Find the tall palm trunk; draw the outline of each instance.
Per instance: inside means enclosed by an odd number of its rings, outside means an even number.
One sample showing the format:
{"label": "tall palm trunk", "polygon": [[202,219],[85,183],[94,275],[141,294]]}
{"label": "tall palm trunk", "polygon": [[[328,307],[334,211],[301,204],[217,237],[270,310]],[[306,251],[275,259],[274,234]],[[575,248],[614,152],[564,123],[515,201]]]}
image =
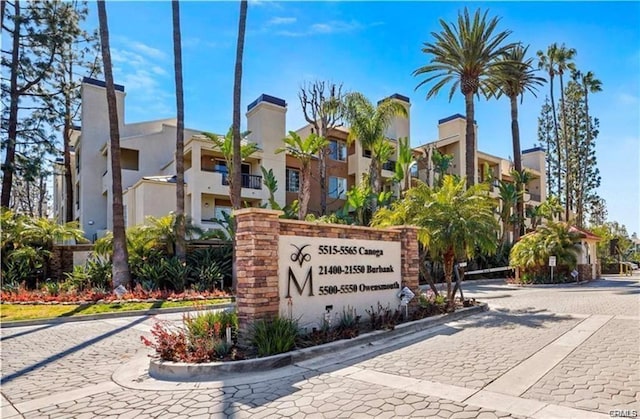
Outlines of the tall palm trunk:
{"label": "tall palm trunk", "polygon": [[465,93],[466,121],[466,133],[465,137],[466,159],[465,163],[466,165],[466,169],[467,187],[473,186],[475,184],[476,170],[475,165],[476,167],[475,155],[476,151],[474,123],[475,117],[473,98],[473,91]]}
{"label": "tall palm trunk", "polygon": [[[72,178],[72,170],[70,148],[72,124],[71,118],[72,106],[70,94],[65,93],[65,111],[63,133],[63,139],[64,167],[65,171],[64,175],[65,187],[65,194],[66,198],[65,203],[65,214],[64,221],[69,222],[73,221],[74,215],[74,192]],[[73,60],[69,58],[69,75],[72,76],[72,66]]]}
{"label": "tall palm trunk", "polygon": [[[521,152],[519,128],[518,117],[518,112],[517,95],[510,96],[511,112],[511,122],[512,140],[515,170],[520,174],[522,173],[522,167]],[[520,237],[522,227],[524,224],[524,189],[525,185],[519,185],[517,205],[517,210],[516,219],[514,225],[514,242],[518,241]]]}
{"label": "tall palm trunk", "polygon": [[443,255],[443,265],[444,273],[447,289],[447,305],[448,311],[454,307],[454,298],[452,286],[453,268],[455,256],[453,248],[449,248]]}
{"label": "tall palm trunk", "polygon": [[120,285],[127,286],[130,282],[130,276],[125,231],[122,195],[121,158],[119,128],[116,99],[112,70],[112,64],[110,52],[108,23],[105,2],[104,0],[99,0],[97,4],[98,10],[100,36],[106,86],[106,93],[108,108],[110,139],[110,146],[112,181],[113,242],[112,273],[114,289]]}
{"label": "tall palm trunk", "polygon": [[556,109],[555,105],[554,94],[553,81],[554,77],[554,73],[552,71],[549,73],[550,77],[550,95],[554,127],[554,131],[556,144],[557,156],[557,195],[560,196],[562,191],[561,184],[562,177],[561,162],[562,159],[561,154],[560,139],[558,127],[558,122]]}
{"label": "tall palm trunk", "polygon": [[563,78],[563,74],[561,71],[559,74],[561,94],[561,105],[563,132],[563,138],[562,145],[564,149],[565,165],[565,221],[569,222],[570,210],[571,189],[570,186],[570,173],[569,148],[570,150],[566,121],[567,117],[566,112],[566,108],[564,92]]}
{"label": "tall palm trunk", "polygon": [[[247,14],[247,0],[241,0],[238,31],[238,35],[234,76],[233,105],[233,112],[232,131],[233,139],[232,150],[233,148],[232,163],[233,172],[231,175],[232,182],[230,182],[230,198],[233,209],[241,209],[241,190],[242,186],[241,161],[241,140],[240,127],[242,67]],[[237,275],[236,266],[234,262],[232,272],[232,288],[234,292],[237,288]],[[235,256],[236,248],[234,235],[234,243],[233,252],[235,261]]]}
{"label": "tall palm trunk", "polygon": [[[3,178],[2,183],[2,190],[0,196],[0,207],[8,208],[10,204],[11,191],[13,183],[13,179],[16,145],[19,97],[18,90],[18,68],[20,45],[20,4],[19,0],[14,0],[14,27],[12,43],[12,62],[16,64],[11,70],[10,75],[10,101],[8,123],[8,136],[6,144],[5,160],[2,169]],[[3,26],[5,21],[2,21]]]}
{"label": "tall palm trunk", "polygon": [[172,0],[173,27],[174,59],[176,94],[177,126],[176,139],[176,248],[176,256],[183,262],[186,257],[185,238],[184,181],[184,103],[183,84],[182,63],[181,40],[180,13],[180,6],[178,0]]}
{"label": "tall palm trunk", "polygon": [[241,166],[241,144],[240,123],[241,89],[243,64],[243,57],[247,12],[247,0],[241,0],[240,5],[240,10],[238,32],[234,78],[233,101],[233,149],[232,164],[233,172],[231,175],[232,181],[230,184],[230,195],[232,206],[235,210],[241,208],[241,189],[242,185]]}

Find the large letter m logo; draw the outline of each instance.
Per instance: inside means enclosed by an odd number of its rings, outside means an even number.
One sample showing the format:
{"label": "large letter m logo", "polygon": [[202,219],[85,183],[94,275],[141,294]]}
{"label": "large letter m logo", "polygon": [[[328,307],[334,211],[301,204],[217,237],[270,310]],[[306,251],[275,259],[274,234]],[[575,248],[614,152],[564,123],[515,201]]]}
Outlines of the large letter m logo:
{"label": "large letter m logo", "polygon": [[305,287],[309,284],[309,296],[314,296],[313,292],[312,271],[312,267],[310,266],[307,272],[306,277],[302,286],[301,287],[295,275],[290,266],[288,269],[288,274],[287,293],[285,298],[291,298],[290,291],[292,280],[299,295],[302,295]]}

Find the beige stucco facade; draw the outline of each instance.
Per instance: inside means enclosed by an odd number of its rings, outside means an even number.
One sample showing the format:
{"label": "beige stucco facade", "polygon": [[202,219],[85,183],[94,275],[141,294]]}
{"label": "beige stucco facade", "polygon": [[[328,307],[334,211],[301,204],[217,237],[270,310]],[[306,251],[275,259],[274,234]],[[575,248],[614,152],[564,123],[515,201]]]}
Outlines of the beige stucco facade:
{"label": "beige stucco facade", "polygon": [[[123,199],[127,227],[143,223],[148,215],[161,216],[175,210],[175,153],[176,119],[167,119],[129,124],[124,121],[125,86],[117,86],[116,96],[118,109],[122,162]],[[81,125],[73,133],[74,160],[73,179],[75,198],[74,215],[89,239],[95,239],[112,228],[112,192],[108,116],[104,82],[87,78],[82,85]],[[283,146],[282,140],[287,134],[286,122],[287,104],[283,99],[263,94],[248,106],[246,115],[250,141],[258,145],[259,151],[243,162],[241,195],[245,206],[256,207],[266,205],[270,194],[263,184],[261,167],[272,170],[278,183],[275,199],[282,207],[297,198],[297,191],[289,189],[288,173],[298,169],[296,160],[276,150]],[[221,217],[221,212],[230,210],[227,170],[223,155],[201,131],[187,128],[184,132],[185,192],[185,211],[194,224],[206,229],[218,227],[212,220]],[[433,177],[433,167],[428,163],[433,149],[453,155],[453,162],[449,170],[450,174],[464,175],[465,159],[465,119],[461,114],[439,120],[438,128],[439,139],[413,149],[416,157],[422,161],[414,175],[428,184]],[[339,178],[347,189],[358,183],[369,170],[371,159],[357,140],[348,145],[349,128],[341,126],[333,130],[328,137],[344,146],[345,159],[328,160],[329,177]],[[535,177],[527,186],[527,205],[536,205],[546,199],[545,158],[544,151],[538,148],[522,152],[523,164]],[[410,137],[410,100],[404,96],[395,94],[386,99],[397,101],[406,107],[409,117],[398,116],[393,119],[385,134],[397,150],[383,166],[382,175],[385,180],[393,177],[399,138]],[[484,164],[488,165],[495,179],[510,181],[511,161],[479,151],[476,156],[478,180],[482,180]],[[54,177],[54,212],[61,222],[64,214],[64,184],[62,175]],[[309,212],[319,214],[319,184],[317,178],[313,183]],[[341,195],[328,200],[330,212],[345,205]],[[306,125],[295,131],[303,137],[311,133],[311,125]],[[63,169],[59,164],[56,171],[62,173]]]}

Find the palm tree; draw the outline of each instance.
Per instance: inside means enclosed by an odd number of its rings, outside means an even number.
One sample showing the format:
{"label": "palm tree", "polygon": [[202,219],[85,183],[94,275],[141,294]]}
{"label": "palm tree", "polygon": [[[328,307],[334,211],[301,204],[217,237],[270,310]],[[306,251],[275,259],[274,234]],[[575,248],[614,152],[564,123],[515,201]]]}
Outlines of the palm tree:
{"label": "palm tree", "polygon": [[241,186],[242,182],[241,165],[241,142],[242,138],[240,130],[240,117],[242,70],[243,55],[247,13],[247,0],[241,0],[238,31],[238,35],[234,76],[233,103],[233,118],[232,122],[233,140],[233,149],[232,164],[233,170],[229,166],[230,176],[229,180],[230,194],[230,198],[233,209],[237,209],[241,208]]}
{"label": "palm tree", "polygon": [[474,256],[476,252],[493,253],[497,247],[497,222],[494,216],[495,203],[488,195],[487,185],[481,184],[471,186],[466,190],[466,181],[446,174],[440,188],[432,189],[422,182],[407,191],[404,198],[393,203],[391,208],[382,208],[374,215],[373,226],[383,226],[409,224],[419,227],[418,239],[429,251],[434,260],[442,260],[447,286],[447,297],[449,308],[453,308],[454,298],[452,286],[453,267],[455,260],[465,260]]}
{"label": "palm tree", "polygon": [[108,24],[105,1],[99,0],[97,4],[99,20],[99,29],[106,86],[106,92],[108,108],[110,139],[110,146],[112,181],[113,250],[112,276],[114,289],[121,285],[125,286],[130,283],[131,277],[128,262],[128,254],[126,240],[122,197],[121,156],[117,108],[111,61]]}
{"label": "palm tree", "polygon": [[[550,96],[553,119],[554,130],[557,153],[557,193],[561,195],[561,160],[562,158],[561,153],[557,115],[554,97],[554,90],[553,83],[556,72],[556,52],[558,48],[557,43],[552,43],[547,49],[546,55],[542,50],[537,50],[538,62],[538,68],[546,71],[549,76]],[[552,193],[551,188],[549,188],[549,193]],[[548,185],[552,185],[550,181]]]}
{"label": "palm tree", "polygon": [[358,140],[363,149],[371,150],[371,163],[369,169],[369,179],[372,191],[377,195],[382,191],[382,163],[388,159],[390,155],[388,141],[383,134],[390,125],[394,116],[407,116],[407,109],[400,103],[389,99],[381,101],[376,107],[361,93],[348,93],[345,98],[345,113],[346,119],[350,126],[349,141]]}
{"label": "palm tree", "polygon": [[517,199],[516,210],[514,218],[514,242],[518,241],[521,234],[524,234],[524,223],[525,219],[524,217],[525,213],[524,208],[524,197],[527,185],[534,178],[531,172],[525,169],[518,171],[514,169],[510,172],[516,186],[517,192]]}
{"label": "palm tree", "polygon": [[177,126],[176,139],[176,248],[176,255],[180,261],[184,262],[186,258],[185,237],[184,188],[184,102],[183,85],[182,62],[180,17],[180,9],[178,0],[172,0],[173,26],[174,61],[176,92]]}
{"label": "palm tree", "polygon": [[398,150],[397,161],[395,167],[396,177],[395,175],[396,180],[402,184],[401,189],[403,193],[411,187],[411,168],[417,164],[417,162],[414,157],[413,151],[409,143],[409,139],[406,137],[398,139]]}
{"label": "palm tree", "polygon": [[[147,225],[145,227],[148,234],[154,241],[160,245],[164,244],[166,254],[170,257],[177,253],[178,242],[181,238],[183,242],[187,237],[191,239],[204,231],[193,224],[184,214],[181,221],[176,213],[171,213],[162,217],[146,216]],[[181,224],[184,231],[180,237],[179,227],[179,223]]]}
{"label": "palm tree", "polygon": [[501,243],[504,247],[508,239],[508,233],[514,223],[514,218],[513,210],[518,201],[518,187],[513,183],[507,182],[500,180],[498,186],[498,194],[501,202],[500,217],[503,229]]}
{"label": "palm tree", "polygon": [[[235,144],[233,129],[231,126],[226,135],[222,137],[216,134],[207,132],[201,133],[206,137],[213,142],[214,146],[222,153],[226,163],[227,169],[227,176],[225,180],[230,185],[230,197],[231,195],[231,188],[232,178],[236,165],[234,157]],[[242,140],[240,148],[240,163],[251,156],[261,148],[255,143]],[[241,133],[241,138],[244,139],[250,134],[249,130]]]}
{"label": "palm tree", "polygon": [[[528,48],[518,44],[511,49],[502,57],[497,61],[503,65],[497,67],[494,76],[498,89],[497,94],[506,96],[510,99],[511,113],[511,122],[512,142],[514,157],[515,172],[522,173],[522,166],[520,136],[518,120],[518,97],[523,98],[524,94],[528,91],[536,96],[537,87],[543,84],[546,80],[535,75],[532,66],[533,58],[526,58]],[[521,221],[524,217],[524,213],[523,190],[519,190],[520,198],[517,204],[517,216]],[[521,233],[519,223],[516,223],[514,230],[514,241],[518,240]]]}
{"label": "palm tree", "polygon": [[452,154],[443,154],[437,149],[433,149],[431,160],[433,165],[434,177],[437,172],[438,178],[434,180],[432,187],[440,187],[445,176],[454,158]]}
{"label": "palm tree", "polygon": [[416,89],[429,82],[438,80],[427,93],[427,100],[437,94],[447,84],[452,83],[449,95],[450,101],[458,87],[465,98],[466,112],[466,176],[469,187],[475,184],[476,171],[475,167],[476,143],[474,124],[475,115],[473,97],[480,92],[486,95],[493,82],[490,76],[494,67],[498,64],[496,60],[508,51],[514,44],[501,45],[512,31],[504,31],[495,33],[499,18],[493,18],[487,22],[488,10],[483,14],[477,9],[472,20],[466,7],[464,13],[459,13],[457,24],[440,21],[443,30],[439,33],[432,32],[435,43],[425,43],[422,52],[431,55],[431,63],[412,72],[414,76],[426,74],[427,78],[418,84]]}
{"label": "palm tree", "polygon": [[541,226],[534,232],[527,235],[519,242],[515,244],[510,253],[510,265],[527,270],[536,274],[541,274],[545,272],[549,256],[556,256],[558,266],[567,266],[571,269],[575,268],[577,261],[577,254],[580,248],[580,233],[571,231],[567,224],[558,222],[552,222]]}
{"label": "palm tree", "polygon": [[311,195],[311,163],[313,158],[330,143],[324,138],[314,133],[308,136],[303,140],[295,131],[289,131],[289,136],[283,139],[285,146],[276,150],[276,153],[286,152],[300,162],[300,176],[301,184],[298,192],[299,196],[299,202],[298,219],[304,220],[307,213],[309,200]]}

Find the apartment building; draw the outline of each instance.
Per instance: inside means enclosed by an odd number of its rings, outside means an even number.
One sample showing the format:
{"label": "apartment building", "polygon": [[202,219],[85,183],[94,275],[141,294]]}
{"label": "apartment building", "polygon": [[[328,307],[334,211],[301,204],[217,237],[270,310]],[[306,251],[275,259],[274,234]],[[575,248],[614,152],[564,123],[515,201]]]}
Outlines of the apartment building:
{"label": "apartment building", "polygon": [[[329,143],[329,152],[327,158],[327,211],[332,212],[344,207],[346,200],[346,193],[351,187],[360,183],[364,174],[368,173],[371,160],[371,151],[364,149],[358,141],[348,141],[349,131],[345,126],[339,126],[330,131],[327,136]],[[391,179],[394,175],[399,139],[410,136],[410,117],[395,116],[392,120],[385,133],[396,151],[389,160],[382,165],[382,176],[384,180]],[[291,156],[287,156],[286,163],[286,174],[287,178],[286,187],[286,205],[290,204],[298,197],[299,181],[299,162]],[[313,178],[311,188],[311,195],[309,205],[309,213],[320,214],[321,189],[319,179]],[[394,94],[381,100],[390,100],[397,101],[405,107],[409,116],[410,114],[410,101],[408,97],[398,94]],[[303,138],[312,133],[314,129],[310,123],[294,131]],[[312,173],[318,173],[318,160],[313,160],[312,165]]]}
{"label": "apartment building", "polygon": [[[175,153],[176,119],[166,119],[129,124],[124,121],[125,86],[116,85],[122,161],[123,198],[126,226],[142,224],[148,215],[161,216],[175,210]],[[112,228],[112,191],[107,102],[104,82],[86,78],[82,85],[81,126],[74,128],[72,140],[74,162],[73,181],[75,196],[74,215],[89,239],[96,239]],[[263,94],[247,107],[247,128],[251,133],[248,140],[257,144],[260,149],[243,163],[241,197],[247,206],[266,205],[270,194],[263,184],[261,167],[272,170],[278,183],[275,199],[281,205],[291,204],[297,198],[300,185],[299,162],[291,156],[276,152],[287,133],[286,122],[287,103],[283,99]],[[185,211],[195,224],[203,228],[215,228],[214,219],[221,218],[221,213],[230,211],[228,172],[223,156],[201,130],[186,128],[184,156],[185,166]],[[330,151],[327,160],[327,209],[330,213],[344,206],[347,190],[361,181],[363,174],[368,173],[371,157],[370,151],[362,148],[359,142],[348,142],[349,129],[342,126],[329,131]],[[455,156],[448,172],[460,175],[464,174],[465,151],[464,142],[466,124],[462,114],[439,120],[439,139],[413,149],[419,163],[412,175],[427,182],[432,174],[429,156],[433,149]],[[541,148],[523,151],[523,165],[535,175],[528,187],[527,201],[531,206],[545,200],[544,152]],[[488,163],[495,179],[510,180],[511,161],[478,151],[477,162],[479,169]],[[398,139],[410,136],[410,117],[397,116],[392,121],[385,134],[397,150]],[[54,213],[59,220],[63,220],[65,188],[62,175],[54,178]],[[319,214],[321,190],[317,177],[312,183],[309,212]],[[382,166],[383,179],[393,178],[397,154]],[[408,97],[395,94],[388,98],[404,105],[409,113],[411,104]],[[309,135],[314,128],[309,124],[294,131],[303,137]],[[316,173],[318,161],[314,160],[311,165]],[[483,173],[478,169],[478,179],[482,180]],[[62,173],[60,165],[55,172]]]}
{"label": "apartment building", "polygon": [[[119,121],[125,225],[131,226],[143,223],[146,216],[162,216],[175,210],[175,143],[177,124],[174,118],[128,124],[124,120],[125,98],[124,86],[116,85],[116,98]],[[112,183],[107,102],[104,81],[86,78],[81,85],[81,125],[74,129],[72,140],[74,164],[73,181],[75,196],[74,216],[89,239],[100,237],[112,228]],[[185,211],[196,225],[206,228],[214,228],[213,218],[220,218],[220,211],[230,211],[229,191],[226,164],[223,156],[199,130],[185,128]],[[250,140],[258,144],[260,150],[243,163],[242,188],[241,195],[247,206],[256,206],[268,201],[269,193],[263,186],[260,165],[273,170],[280,184],[285,184],[285,155],[275,153],[285,135],[286,102],[264,94],[248,106],[247,119],[248,129],[252,132]],[[62,176],[57,176],[54,182],[54,214],[59,221],[63,220],[65,188]],[[278,202],[285,202],[284,188],[280,188],[275,197]],[[58,167],[57,172],[62,173],[63,168]]]}

